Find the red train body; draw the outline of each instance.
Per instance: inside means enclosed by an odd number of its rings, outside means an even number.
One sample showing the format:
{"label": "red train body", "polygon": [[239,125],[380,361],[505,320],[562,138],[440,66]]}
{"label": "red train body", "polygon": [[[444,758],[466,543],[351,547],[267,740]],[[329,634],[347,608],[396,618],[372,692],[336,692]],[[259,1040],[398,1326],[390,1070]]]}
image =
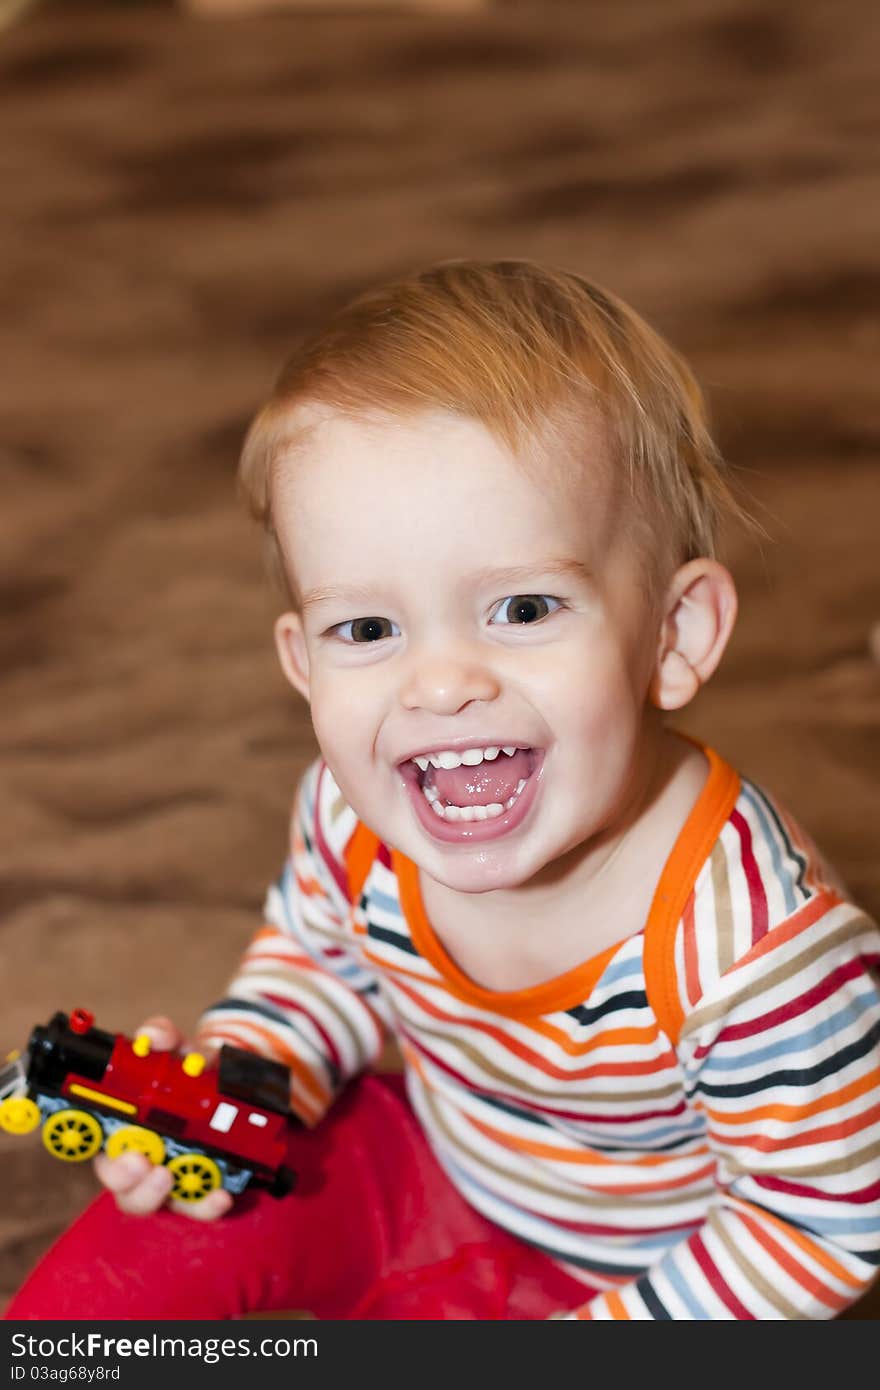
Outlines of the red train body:
{"label": "red train body", "polygon": [[147,1039],[107,1033],[94,1027],[91,1014],[75,1009],[70,1016],[58,1012],[47,1026],[34,1028],[24,1057],[12,1059],[0,1073],[0,1127],[21,1134],[42,1125],[43,1143],[58,1159],[81,1162],[103,1147],[113,1157],[132,1147],[171,1167],[175,1175],[174,1197],[196,1201],[218,1185],[236,1193],[255,1182],[280,1197],[293,1186],[293,1175],[284,1166],[288,1128],[293,1119],[288,1104],[290,1078],[286,1067],[226,1045],[214,1061],[198,1055],[152,1050]]}

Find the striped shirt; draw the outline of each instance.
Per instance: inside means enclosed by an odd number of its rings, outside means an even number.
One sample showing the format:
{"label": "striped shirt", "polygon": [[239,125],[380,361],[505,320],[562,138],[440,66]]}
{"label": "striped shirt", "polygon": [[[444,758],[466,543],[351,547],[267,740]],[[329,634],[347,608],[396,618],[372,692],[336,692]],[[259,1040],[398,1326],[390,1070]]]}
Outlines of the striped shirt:
{"label": "striped shirt", "polygon": [[448,956],[427,919],[415,863],[381,842],[345,802],[325,762],[317,757],[300,780],[293,811],[290,856],[267,897],[264,919],[227,994],[202,1017],[200,1037],[255,1049],[291,1066],[293,1108],[308,1126],[316,1124],[346,1081],[377,1062],[389,1035],[400,1043],[411,1102],[437,1158],[459,1192],[487,1218],[544,1251],[594,1291],[570,1317],[608,1319],[829,1319],[864,1293],[880,1263],[880,932],[849,898],[809,839],[779,803],[705,747],[710,775],[662,871],[645,928],[547,984],[504,993],[479,987]]}

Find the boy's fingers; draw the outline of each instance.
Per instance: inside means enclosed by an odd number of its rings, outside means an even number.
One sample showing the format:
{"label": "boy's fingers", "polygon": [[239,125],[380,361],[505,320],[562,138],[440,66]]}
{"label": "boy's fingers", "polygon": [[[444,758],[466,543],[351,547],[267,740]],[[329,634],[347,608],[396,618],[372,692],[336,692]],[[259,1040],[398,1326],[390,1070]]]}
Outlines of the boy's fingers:
{"label": "boy's fingers", "polygon": [[[115,1159],[109,1159],[103,1152],[95,1157],[94,1164],[99,1180],[115,1196],[117,1204],[126,1214],[145,1215],[155,1211],[167,1201],[173,1184],[173,1176],[167,1167],[160,1165],[153,1166],[143,1154],[130,1151]],[[216,1189],[198,1202],[170,1201],[169,1208],[191,1219],[210,1222],[224,1215],[233,1205],[233,1195],[223,1189]]]}
{"label": "boy's fingers", "polygon": [[223,1189],[216,1189],[200,1200],[193,1202],[184,1202],[172,1200],[169,1204],[170,1209],[193,1220],[208,1222],[218,1219],[228,1212],[233,1203],[233,1197],[229,1192]]}
{"label": "boy's fingers", "polygon": [[116,1202],[120,1209],[129,1215],[146,1215],[154,1213],[166,1202],[173,1184],[173,1176],[167,1168],[156,1165],[143,1179],[130,1189],[116,1194]]}
{"label": "boy's fingers", "polygon": [[100,1153],[95,1156],[94,1165],[99,1180],[112,1192],[116,1194],[124,1193],[137,1186],[151,1172],[152,1166],[144,1154],[129,1151],[112,1160],[104,1153]]}
{"label": "boy's fingers", "polygon": [[173,1182],[173,1176],[167,1168],[152,1165],[145,1155],[130,1151],[110,1160],[105,1154],[96,1155],[94,1165],[99,1180],[113,1194],[120,1209],[129,1214],[143,1215],[157,1210],[168,1198]]}
{"label": "boy's fingers", "polygon": [[159,1050],[174,1050],[181,1046],[184,1036],[171,1019],[166,1016],[151,1016],[142,1023],[137,1031],[138,1035],[146,1034],[149,1038],[152,1045]]}
{"label": "boy's fingers", "polygon": [[152,1016],[142,1022],[135,1035],[146,1035],[149,1039],[152,1047],[160,1051],[194,1050],[202,1054],[208,1059],[213,1058],[219,1050],[220,1043],[198,1038],[188,1043],[180,1029],[166,1016]]}

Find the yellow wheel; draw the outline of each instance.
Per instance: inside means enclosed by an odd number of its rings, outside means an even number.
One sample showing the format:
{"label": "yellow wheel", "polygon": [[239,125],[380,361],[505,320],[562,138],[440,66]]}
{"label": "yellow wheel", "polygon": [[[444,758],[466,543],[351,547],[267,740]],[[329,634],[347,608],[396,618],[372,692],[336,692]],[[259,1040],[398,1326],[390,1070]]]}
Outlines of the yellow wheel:
{"label": "yellow wheel", "polygon": [[197,1154],[183,1154],[172,1158],[167,1165],[174,1176],[174,1184],[171,1194],[172,1198],[186,1202],[200,1201],[211,1191],[222,1185],[222,1176],[218,1165],[208,1156]]}
{"label": "yellow wheel", "polygon": [[26,1134],[35,1129],[40,1123],[40,1111],[36,1103],[27,1097],[8,1097],[0,1103],[0,1129],[13,1134]]}
{"label": "yellow wheel", "polygon": [[162,1165],[165,1155],[165,1146],[160,1136],[154,1132],[141,1127],[132,1125],[119,1128],[113,1132],[107,1141],[105,1150],[108,1157],[115,1158],[128,1151],[133,1151],[145,1154],[153,1165]]}
{"label": "yellow wheel", "polygon": [[69,1162],[79,1162],[87,1160],[100,1150],[103,1140],[103,1131],[98,1121],[88,1113],[77,1109],[63,1109],[52,1114],[43,1125],[42,1140],[45,1146],[56,1158]]}

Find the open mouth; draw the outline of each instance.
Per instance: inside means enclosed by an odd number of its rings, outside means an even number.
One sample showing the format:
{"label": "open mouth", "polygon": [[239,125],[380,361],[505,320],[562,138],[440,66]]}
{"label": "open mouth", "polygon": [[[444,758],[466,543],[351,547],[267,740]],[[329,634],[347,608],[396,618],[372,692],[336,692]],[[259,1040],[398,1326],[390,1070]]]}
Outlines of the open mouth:
{"label": "open mouth", "polygon": [[452,837],[473,839],[507,831],[522,818],[518,813],[532,797],[535,775],[543,761],[543,748],[512,746],[510,753],[499,748],[497,756],[474,765],[462,765],[452,768],[437,768],[431,762],[424,769],[411,759],[400,765],[401,774],[414,802],[419,819],[430,831],[445,839]]}

